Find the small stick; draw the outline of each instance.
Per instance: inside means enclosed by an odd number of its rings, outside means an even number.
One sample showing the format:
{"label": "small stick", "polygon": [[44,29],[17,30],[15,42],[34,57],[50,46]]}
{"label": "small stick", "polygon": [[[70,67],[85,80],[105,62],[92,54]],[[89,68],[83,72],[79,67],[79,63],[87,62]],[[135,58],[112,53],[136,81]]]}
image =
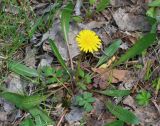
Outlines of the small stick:
{"label": "small stick", "polygon": [[155,100],[152,100],[152,102],[158,111],[158,112],[160,116],[160,108],[157,104]]}
{"label": "small stick", "polygon": [[60,125],[63,119],[66,114],[67,111],[65,110],[60,119],[57,125],[57,126],[61,126]]}

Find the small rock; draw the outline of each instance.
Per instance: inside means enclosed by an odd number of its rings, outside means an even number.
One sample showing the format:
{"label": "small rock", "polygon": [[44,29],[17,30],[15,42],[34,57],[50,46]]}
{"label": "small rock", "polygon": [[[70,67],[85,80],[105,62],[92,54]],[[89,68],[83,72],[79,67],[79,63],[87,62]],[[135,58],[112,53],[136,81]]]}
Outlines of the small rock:
{"label": "small rock", "polygon": [[16,107],[12,104],[4,100],[3,107],[4,111],[8,113],[8,114],[12,112],[15,108]]}
{"label": "small rock", "polygon": [[134,80],[136,78],[132,78],[128,79],[128,80],[129,81],[121,83],[118,87],[119,90],[130,90],[134,87],[136,82],[138,81]]}
{"label": "small rock", "polygon": [[[13,73],[12,73],[10,74],[9,74],[5,82],[6,82],[7,86],[7,91],[15,93],[21,94],[25,93],[23,91],[22,81],[21,83],[20,76],[17,75]],[[15,106],[12,104],[4,100],[3,99],[3,103],[1,104],[3,104],[3,108],[5,112],[10,113],[15,109]]]}
{"label": "small rock", "polygon": [[36,61],[35,57],[36,53],[37,52],[35,48],[31,49],[31,47],[29,46],[27,47],[26,48],[26,54],[25,52],[26,55],[25,60],[24,60],[26,65],[30,67],[31,68],[35,68]]}
{"label": "small rock", "polygon": [[121,49],[126,50],[129,48],[127,43],[122,43],[120,46]]}
{"label": "small rock", "polygon": [[84,110],[80,108],[76,107],[72,107],[70,113],[66,114],[65,118],[69,124],[71,124],[75,122],[79,121],[83,118]]}
{"label": "small rock", "polygon": [[94,106],[94,110],[93,108],[92,113],[94,113],[96,115],[101,115],[105,109],[105,107],[104,103],[100,101],[100,100],[96,98],[96,99],[93,105]]}
{"label": "small rock", "polygon": [[6,80],[7,88],[8,91],[11,92],[16,93],[23,94],[23,88],[20,78],[20,76],[13,73],[9,74]]}
{"label": "small rock", "polygon": [[38,66],[38,68],[41,68],[45,66],[51,66],[51,64],[53,60],[53,58],[47,54],[45,54],[44,57],[42,57],[40,62]]}
{"label": "small rock", "polygon": [[[7,113],[5,112],[0,112],[0,123],[2,121],[6,121],[7,119]],[[1,126],[1,125],[0,124],[0,126]]]}
{"label": "small rock", "polygon": [[146,17],[142,15],[137,15],[130,13],[128,13],[124,10],[126,9],[119,8],[113,15],[113,17],[116,23],[121,30],[126,31],[148,31],[150,30],[150,26],[148,21],[147,23]]}
{"label": "small rock", "polygon": [[128,96],[123,100],[123,104],[125,104],[133,108],[134,109],[136,109],[135,102],[133,98],[134,97],[131,97],[130,95]]}

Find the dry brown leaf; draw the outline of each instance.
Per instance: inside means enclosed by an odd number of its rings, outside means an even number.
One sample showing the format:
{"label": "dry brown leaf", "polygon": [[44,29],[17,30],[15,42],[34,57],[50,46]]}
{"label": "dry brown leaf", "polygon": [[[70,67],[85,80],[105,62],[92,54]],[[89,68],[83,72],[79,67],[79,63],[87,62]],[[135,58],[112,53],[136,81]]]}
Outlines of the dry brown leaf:
{"label": "dry brown leaf", "polygon": [[103,69],[107,68],[115,61],[116,57],[114,55],[106,64],[103,64],[99,67],[101,68],[105,68]]}
{"label": "dry brown leaf", "polygon": [[122,70],[114,69],[110,70],[112,69],[95,68],[92,68],[93,71],[100,74],[100,78],[107,81],[114,83],[123,82],[125,82],[129,79],[130,71],[126,70]]}

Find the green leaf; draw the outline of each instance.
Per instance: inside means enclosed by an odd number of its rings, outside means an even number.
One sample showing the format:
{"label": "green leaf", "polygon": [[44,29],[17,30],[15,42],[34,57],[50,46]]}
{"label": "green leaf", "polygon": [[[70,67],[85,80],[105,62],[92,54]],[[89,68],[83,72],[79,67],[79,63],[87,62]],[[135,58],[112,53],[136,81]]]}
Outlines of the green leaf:
{"label": "green leaf", "polygon": [[22,95],[10,92],[2,92],[0,96],[1,96],[8,101],[15,105],[19,108],[21,109],[28,110],[28,109],[38,105],[43,101],[45,100],[47,96],[41,96],[37,95],[29,96],[22,96]]}
{"label": "green leaf", "polygon": [[13,61],[9,63],[9,69],[14,72],[20,75],[30,77],[38,77],[38,72],[34,69],[28,67],[15,61]]}
{"label": "green leaf", "polygon": [[64,34],[64,38],[66,42],[68,42],[68,38],[69,28],[69,24],[71,17],[71,13],[72,15],[73,9],[74,7],[72,3],[70,1],[70,3],[66,5],[62,11],[61,18],[61,24],[62,30]]}
{"label": "green leaf", "polygon": [[46,100],[47,96],[33,95],[31,96],[27,96],[23,99],[21,104],[23,108],[28,110],[29,109],[34,107],[40,104],[41,102]]}
{"label": "green leaf", "polygon": [[110,112],[120,120],[121,120],[129,124],[139,124],[139,119],[131,112],[123,108],[123,107],[112,104],[110,100],[106,105],[106,106]]}
{"label": "green leaf", "polygon": [[54,54],[57,58],[59,62],[66,72],[70,75],[70,74],[66,65],[63,59],[58,50],[57,46],[55,44],[54,40],[49,39],[49,43]]}
{"label": "green leaf", "polygon": [[86,101],[89,103],[91,103],[95,102],[95,98],[91,97],[92,98],[88,98]]}
{"label": "green leaf", "polygon": [[87,99],[92,97],[92,93],[86,92],[83,94],[83,98],[87,100]]}
{"label": "green leaf", "polygon": [[105,126],[124,126],[124,122],[120,120],[115,120],[117,121],[114,121],[108,124],[104,125]]}
{"label": "green leaf", "polygon": [[153,7],[152,7],[148,9],[146,13],[147,15],[148,16],[154,18],[156,18],[156,9]]}
{"label": "green leaf", "polygon": [[150,33],[155,33],[156,35],[157,31],[157,24],[158,26],[157,21],[156,23],[152,25]]}
{"label": "green leaf", "polygon": [[80,106],[84,106],[86,102],[82,99],[82,100],[77,101],[79,102],[78,105]]}
{"label": "green leaf", "polygon": [[99,93],[104,95],[111,96],[121,97],[126,96],[130,94],[130,90],[117,90],[113,89],[115,90],[111,89],[113,90],[109,89],[105,89],[107,90],[101,91],[96,90],[95,92]]}
{"label": "green leaf", "polygon": [[91,104],[86,102],[84,106],[84,109],[88,112],[90,112],[93,108]]}
{"label": "green leaf", "polygon": [[101,0],[98,5],[97,4],[96,11],[98,11],[99,12],[104,10],[110,3],[110,0]]}
{"label": "green leaf", "polygon": [[78,101],[82,101],[84,99],[80,96],[76,96],[76,100]]}
{"label": "green leaf", "polygon": [[91,75],[87,74],[86,74],[84,78],[86,83],[89,84],[92,82],[92,78]]}
{"label": "green leaf", "polygon": [[45,126],[47,124],[41,119],[40,115],[37,115],[35,118],[36,126]]}
{"label": "green leaf", "polygon": [[73,16],[72,18],[75,22],[80,23],[83,21],[83,18],[79,16]]}
{"label": "green leaf", "polygon": [[95,3],[97,1],[95,0],[89,0],[89,2],[91,5]]}
{"label": "green leaf", "polygon": [[21,122],[20,126],[35,126],[35,125],[32,119],[31,118],[27,118]]}
{"label": "green leaf", "polygon": [[82,82],[77,82],[77,86],[81,89],[83,90],[87,90],[87,89],[86,85]]}
{"label": "green leaf", "polygon": [[110,58],[111,58],[118,49],[119,48],[122,41],[119,39],[117,40],[116,40],[107,48],[106,48],[104,52],[105,54],[101,56],[101,57],[98,62],[96,66],[97,67],[104,63],[105,61],[106,63],[109,59]]}
{"label": "green leaf", "polygon": [[52,84],[57,82],[58,81],[56,77],[52,77],[52,78],[47,79],[47,84],[51,84],[52,82]]}
{"label": "green leaf", "polygon": [[37,95],[31,96],[24,96],[14,93],[8,92],[4,92],[0,94],[1,98],[2,97],[13,104],[15,104],[18,108],[29,111],[35,119],[38,116],[40,116],[43,120],[45,123],[45,124],[49,124],[47,125],[52,124],[52,125],[54,124],[52,120],[48,117],[46,113],[41,110],[37,107],[33,107],[39,105],[41,101],[45,100],[46,98],[46,96],[37,96],[39,95],[35,96]]}
{"label": "green leaf", "polygon": [[148,6],[153,7],[160,7],[160,0],[156,0],[152,1],[152,2],[148,4]]}
{"label": "green leaf", "polygon": [[81,68],[78,68],[78,73],[80,77],[84,78],[85,73],[84,72]]}
{"label": "green leaf", "polygon": [[149,103],[151,96],[150,92],[148,92],[144,90],[143,90],[139,93],[138,94],[136,97],[136,99],[138,104],[143,106],[147,106]]}
{"label": "green leaf", "polygon": [[147,48],[154,42],[156,38],[156,34],[152,33],[148,33],[148,34],[144,36],[136,42],[136,44],[131,48],[123,55],[122,55],[118,61],[114,64],[112,65],[115,66],[120,65],[122,63],[139,54],[141,54],[141,52],[142,52]]}
{"label": "green leaf", "polygon": [[62,77],[63,73],[62,69],[60,69],[56,71],[56,77]]}
{"label": "green leaf", "polygon": [[46,66],[44,67],[43,68],[43,69],[45,76],[48,76],[46,77],[51,76],[55,73],[55,69],[51,68],[53,67]]}
{"label": "green leaf", "polygon": [[8,92],[4,92],[0,94],[0,96],[4,98],[5,99],[18,107],[18,108],[23,109],[23,108],[22,104],[21,104],[23,100],[23,99],[26,97],[15,93]]}
{"label": "green leaf", "polygon": [[33,107],[35,108],[29,109],[29,111],[34,118],[37,118],[37,116],[41,116],[40,117],[46,125],[54,125],[54,121],[53,123],[52,119],[49,118],[47,114],[47,113],[42,110],[41,110],[37,107]]}

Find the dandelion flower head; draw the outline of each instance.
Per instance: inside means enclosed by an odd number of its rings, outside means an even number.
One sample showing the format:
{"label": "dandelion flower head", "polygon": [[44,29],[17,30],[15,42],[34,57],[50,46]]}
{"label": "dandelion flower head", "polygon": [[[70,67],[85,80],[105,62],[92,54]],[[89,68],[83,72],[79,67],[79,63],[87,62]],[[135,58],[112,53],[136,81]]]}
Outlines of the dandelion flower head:
{"label": "dandelion flower head", "polygon": [[93,53],[94,52],[99,50],[97,49],[99,49],[101,45],[101,41],[95,32],[90,30],[82,30],[82,32],[81,30],[77,36],[76,35],[76,40],[81,51],[85,52],[85,53],[89,52]]}

